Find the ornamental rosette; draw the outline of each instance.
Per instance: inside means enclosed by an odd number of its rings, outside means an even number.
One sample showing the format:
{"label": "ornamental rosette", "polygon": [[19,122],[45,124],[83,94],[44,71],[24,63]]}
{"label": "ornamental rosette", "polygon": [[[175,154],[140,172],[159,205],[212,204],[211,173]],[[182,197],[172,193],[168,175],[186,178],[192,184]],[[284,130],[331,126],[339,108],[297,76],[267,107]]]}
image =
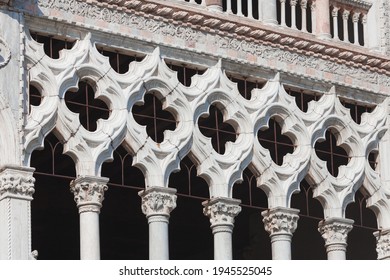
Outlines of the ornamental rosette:
{"label": "ornamental rosette", "polygon": [[287,234],[292,235],[295,231],[297,227],[297,224],[299,217],[298,215],[299,211],[294,209],[290,209],[279,207],[266,211],[262,212],[265,229],[270,235],[277,234]]}
{"label": "ornamental rosette", "polygon": [[157,215],[170,216],[171,211],[176,208],[176,198],[177,198],[175,194],[176,190],[168,188],[149,188],[144,191],[138,192],[142,199],[142,211],[147,217]]}

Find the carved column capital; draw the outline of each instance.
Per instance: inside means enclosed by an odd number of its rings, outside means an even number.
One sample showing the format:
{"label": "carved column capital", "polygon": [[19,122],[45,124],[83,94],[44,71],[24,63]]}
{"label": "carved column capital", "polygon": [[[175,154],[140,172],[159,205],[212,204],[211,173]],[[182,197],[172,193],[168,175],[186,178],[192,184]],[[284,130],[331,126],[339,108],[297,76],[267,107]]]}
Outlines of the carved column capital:
{"label": "carved column capital", "polygon": [[5,166],[0,168],[0,200],[7,197],[28,200],[32,200],[32,196],[35,191],[34,187],[35,179],[33,176],[34,169],[33,168],[14,166]]}
{"label": "carved column capital", "polygon": [[298,213],[299,215],[299,210],[291,208],[276,207],[262,212],[264,227],[265,225],[265,230],[269,233],[271,237],[274,235],[278,235],[280,234],[293,236],[292,235],[295,231],[297,227],[297,223],[299,218]]}
{"label": "carved column capital", "polygon": [[342,16],[343,18],[343,20],[348,20],[350,13],[350,11],[348,10],[343,10]]}
{"label": "carved column capital", "polygon": [[300,5],[302,9],[306,9],[307,8],[308,0],[301,0],[300,3]]}
{"label": "carved column capital", "polygon": [[234,219],[240,212],[242,208],[238,205],[242,202],[240,200],[221,197],[216,197],[206,201],[201,204],[205,207],[204,208],[203,212],[205,216],[209,217],[211,225],[213,232],[216,226],[222,226],[226,227],[226,230],[232,232],[234,224]]}
{"label": "carved column capital", "polygon": [[316,1],[312,1],[310,7],[311,11],[314,12],[316,8]]}
{"label": "carved column capital", "polygon": [[330,218],[320,221],[318,229],[322,236],[325,241],[325,245],[327,252],[334,251],[346,251],[348,233],[352,230],[354,221],[350,219],[336,218]]}
{"label": "carved column capital", "polygon": [[352,16],[352,20],[355,24],[356,23],[359,21],[361,13],[359,12],[354,12]]}
{"label": "carved column capital", "polygon": [[171,211],[176,208],[176,189],[171,188],[159,187],[149,187],[144,190],[138,193],[142,200],[142,210],[148,219],[155,216],[169,218]]}
{"label": "carved column capital", "polygon": [[381,230],[373,233],[376,238],[377,242],[376,250],[378,255],[378,259],[381,260],[390,260],[390,229],[385,229],[387,230]]}
{"label": "carved column capital", "polygon": [[335,7],[335,5],[332,9],[332,17],[337,17],[338,15],[338,13],[340,9],[339,7]]}
{"label": "carved column capital", "polygon": [[74,199],[79,209],[79,213],[88,212],[93,212],[100,213],[100,209],[102,206],[102,202],[104,199],[104,193],[108,188],[107,186],[108,178],[103,177],[85,176],[81,176],[73,180],[70,184],[70,190],[74,195]]}
{"label": "carved column capital", "polygon": [[362,23],[365,24],[367,23],[367,14],[363,14],[362,17]]}
{"label": "carved column capital", "polygon": [[299,0],[290,0],[290,5],[292,6],[296,6],[298,1]]}
{"label": "carved column capital", "polygon": [[286,0],[279,0],[281,4],[282,3],[286,3]]}

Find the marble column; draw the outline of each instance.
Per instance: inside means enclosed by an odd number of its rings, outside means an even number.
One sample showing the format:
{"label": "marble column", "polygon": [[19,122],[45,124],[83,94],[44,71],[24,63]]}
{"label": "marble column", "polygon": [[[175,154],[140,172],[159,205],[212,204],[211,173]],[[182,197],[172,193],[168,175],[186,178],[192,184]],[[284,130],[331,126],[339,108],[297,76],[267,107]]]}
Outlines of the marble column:
{"label": "marble column", "polygon": [[100,211],[104,197],[104,193],[107,189],[108,178],[91,176],[80,176],[71,182],[70,187],[71,191],[74,195],[75,201],[79,210],[80,222],[80,258],[83,260],[96,260],[100,259],[100,244],[99,221],[99,217]]}
{"label": "marble column", "polygon": [[291,12],[291,28],[296,29],[297,29],[296,20],[296,8],[298,0],[290,0]]}
{"label": "marble column", "polygon": [[349,42],[349,38],[348,25],[348,21],[350,13],[350,11],[346,10],[344,10],[342,14],[343,22],[343,41],[345,42]]}
{"label": "marble column", "polygon": [[[259,19],[263,21],[265,24],[276,25],[278,24],[277,17],[277,5],[276,1],[262,0],[259,3]],[[261,6],[261,11],[260,9]],[[261,18],[260,16],[261,14]]]}
{"label": "marble column", "polygon": [[240,200],[220,197],[216,197],[202,203],[204,207],[204,214],[210,219],[211,227],[214,238],[214,260],[232,260],[232,235],[234,224],[234,218],[238,215],[242,208],[238,205],[242,202]]}
{"label": "marble column", "polygon": [[358,27],[358,23],[360,19],[360,14],[359,12],[355,12],[355,14],[354,12],[352,18],[354,30],[354,43],[355,45],[359,45],[359,36]]}
{"label": "marble column", "polygon": [[272,259],[277,260],[291,260],[291,242],[293,234],[297,228],[297,224],[299,217],[299,210],[291,208],[276,207],[265,211],[261,213],[264,218],[263,221],[266,231],[270,234],[272,250]]}
{"label": "marble column", "polygon": [[330,29],[330,9],[329,0],[320,0],[315,2],[315,8],[316,30],[316,36],[321,39],[327,39],[331,38]]}
{"label": "marble column", "polygon": [[307,0],[301,0],[300,3],[302,18],[302,29],[300,29],[304,32],[307,32],[307,19],[306,15],[307,11],[307,4],[308,4]]}
{"label": "marble column", "polygon": [[286,26],[286,14],[285,16],[286,10],[286,0],[278,0],[280,1],[281,11],[281,26]]}
{"label": "marble column", "polygon": [[169,238],[168,225],[171,211],[176,208],[176,189],[161,187],[149,187],[138,193],[142,200],[142,210],[148,220],[149,228],[149,260],[169,260]]}
{"label": "marble column", "polygon": [[386,230],[382,230],[375,232],[374,233],[374,237],[375,235],[377,241],[377,245],[376,249],[378,256],[378,260],[390,260],[390,229],[384,229]]}
{"label": "marble column", "polygon": [[352,230],[354,221],[350,219],[336,218],[327,218],[319,223],[319,231],[325,241],[325,246],[328,258],[328,260],[346,260],[347,234]]}
{"label": "marble column", "polygon": [[367,21],[367,14],[363,14],[362,18],[363,32],[363,46],[365,47],[369,46],[368,41],[368,36],[369,38],[368,34]]}
{"label": "marble column", "polygon": [[0,168],[0,259],[10,259],[26,260],[34,258],[35,253],[31,253],[31,202],[34,191],[34,184],[35,180],[33,176],[34,169],[25,167],[15,166],[4,166]]}
{"label": "marble column", "polygon": [[222,0],[204,0],[206,5],[209,10],[213,11],[222,12]]}
{"label": "marble column", "polygon": [[332,11],[333,25],[334,36],[332,37],[336,40],[339,40],[338,25],[338,16],[339,8],[337,7],[333,7]]}

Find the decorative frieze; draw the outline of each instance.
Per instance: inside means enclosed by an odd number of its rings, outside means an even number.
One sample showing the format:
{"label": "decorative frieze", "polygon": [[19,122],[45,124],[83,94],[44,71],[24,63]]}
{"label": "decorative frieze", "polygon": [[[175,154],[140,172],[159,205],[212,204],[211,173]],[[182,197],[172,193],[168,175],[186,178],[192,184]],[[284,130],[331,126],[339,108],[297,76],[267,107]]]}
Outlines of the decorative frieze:
{"label": "decorative frieze", "polygon": [[383,230],[375,232],[374,235],[376,237],[377,243],[376,252],[377,250],[378,258],[379,260],[390,259],[390,229],[386,229],[388,230]]}
{"label": "decorative frieze", "polygon": [[241,201],[236,199],[232,199],[219,197],[217,198],[213,198],[209,200],[202,203],[204,207],[203,212],[205,216],[209,217],[212,228],[218,226],[227,226],[233,228],[234,224],[234,220],[236,216],[240,213],[241,209],[239,205]]}
{"label": "decorative frieze", "polygon": [[[124,9],[119,9],[116,5],[111,5],[107,7],[94,3],[82,2],[75,0],[62,1],[56,0],[38,0],[39,6],[43,8],[57,9],[63,12],[67,12],[80,16],[126,26],[139,30],[144,30],[158,35],[167,36],[177,39],[181,39],[192,44],[203,44],[210,40],[209,34],[217,32],[219,29],[224,30],[227,25],[232,25],[232,29],[236,24],[211,18],[206,18],[201,15],[193,13],[179,14],[185,18],[178,19],[173,15],[179,13],[173,10],[169,13],[159,13],[167,17],[173,17],[174,20],[187,20],[195,25],[187,26],[163,20],[158,16],[149,15],[146,18],[142,13],[134,12]],[[274,52],[273,56],[279,61],[281,56],[282,61],[290,63],[291,58],[296,57],[300,58],[294,62],[297,66],[310,67],[319,71],[326,72],[342,76],[342,77],[349,76],[356,79],[367,81],[367,77],[378,76],[377,72],[367,69],[367,65],[366,61],[353,60],[358,55],[354,55],[347,61],[355,63],[347,65],[340,62],[343,61],[331,61],[327,55],[335,56],[339,59],[344,60],[347,58],[337,57],[343,52],[342,48],[341,50],[327,54],[328,45],[315,50],[324,56],[313,56],[310,54],[301,54],[289,49],[289,47],[282,41],[286,36],[265,30],[260,40],[284,45],[283,50],[259,43],[251,40],[241,39],[232,36],[220,36],[214,33],[212,36],[218,47],[222,49],[242,51],[246,53],[257,55],[262,52]],[[241,26],[238,31],[232,31],[249,38],[255,34],[253,28],[246,26]],[[298,41],[293,47],[305,50],[311,46],[314,42],[304,41],[301,45]],[[208,35],[204,30],[203,26],[208,26],[205,21],[215,24],[211,29],[207,29]],[[369,83],[377,84],[378,80],[369,79]],[[136,5],[137,9],[147,4]],[[377,66],[368,64],[369,68]],[[153,10],[162,10],[157,7]],[[260,37],[255,35],[257,41]],[[333,69],[337,69],[336,73]]]}
{"label": "decorative frieze", "polygon": [[265,230],[269,233],[271,237],[274,235],[283,234],[288,235],[292,235],[295,231],[297,227],[299,216],[298,217],[299,210],[291,208],[277,207],[270,209],[262,212],[264,227],[265,225]]}
{"label": "decorative frieze", "polygon": [[144,214],[145,214],[147,218],[158,215],[159,216],[164,216],[169,217],[172,210],[176,209],[176,189],[159,187],[150,187],[138,193],[142,200],[142,210]]}
{"label": "decorative frieze", "polygon": [[34,193],[34,186],[35,178],[32,176],[34,169],[21,167],[12,167],[6,166],[0,173],[0,200],[6,197],[17,198],[28,200],[32,200],[32,196]]}
{"label": "decorative frieze", "polygon": [[104,193],[108,188],[107,186],[108,178],[100,177],[84,176],[80,176],[71,182],[70,187],[71,192],[74,194],[74,199],[79,209],[79,213],[88,212],[93,212],[100,213],[100,209],[102,206],[102,202],[104,199]]}

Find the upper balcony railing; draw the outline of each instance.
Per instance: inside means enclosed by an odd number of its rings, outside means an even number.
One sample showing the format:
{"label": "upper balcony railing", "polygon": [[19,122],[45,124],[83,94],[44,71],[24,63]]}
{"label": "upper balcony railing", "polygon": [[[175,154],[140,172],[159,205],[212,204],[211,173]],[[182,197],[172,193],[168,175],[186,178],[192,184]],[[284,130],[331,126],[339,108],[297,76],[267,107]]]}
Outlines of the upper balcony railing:
{"label": "upper balcony railing", "polygon": [[313,34],[320,38],[332,38],[335,40],[362,46],[367,46],[367,15],[372,3],[362,0],[175,0],[178,1],[184,1],[206,7],[210,10],[231,14],[263,22],[263,23],[277,25]]}

